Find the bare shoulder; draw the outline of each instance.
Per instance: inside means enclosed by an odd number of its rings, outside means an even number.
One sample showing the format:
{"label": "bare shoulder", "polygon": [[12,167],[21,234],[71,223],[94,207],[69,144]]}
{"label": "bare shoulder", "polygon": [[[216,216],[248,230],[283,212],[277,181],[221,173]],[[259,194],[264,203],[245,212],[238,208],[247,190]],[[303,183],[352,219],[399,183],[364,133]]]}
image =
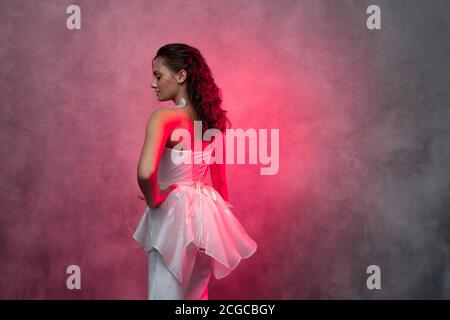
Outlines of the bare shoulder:
{"label": "bare shoulder", "polygon": [[156,108],[151,114],[148,121],[148,125],[155,125],[164,126],[170,122],[173,118],[173,116],[170,109],[164,108]]}
{"label": "bare shoulder", "polygon": [[170,109],[164,108],[156,108],[151,114],[150,119],[153,118],[167,118],[170,114]]}
{"label": "bare shoulder", "polygon": [[184,123],[189,123],[190,119],[188,115],[180,109],[176,108],[158,108],[153,112],[152,116],[153,118],[153,114],[155,114],[155,118],[158,118],[166,124],[178,125],[182,125]]}

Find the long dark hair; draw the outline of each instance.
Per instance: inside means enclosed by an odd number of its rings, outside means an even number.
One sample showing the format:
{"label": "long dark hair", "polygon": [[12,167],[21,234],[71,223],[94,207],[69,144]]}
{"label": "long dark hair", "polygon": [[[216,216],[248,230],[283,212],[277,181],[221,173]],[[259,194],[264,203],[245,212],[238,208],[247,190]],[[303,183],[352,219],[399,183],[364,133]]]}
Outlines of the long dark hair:
{"label": "long dark hair", "polygon": [[231,122],[226,116],[227,111],[222,109],[222,91],[216,84],[214,80],[210,69],[205,60],[198,49],[183,43],[170,43],[159,48],[152,62],[158,57],[163,58],[164,64],[173,72],[177,72],[183,69],[187,71],[187,92],[188,98],[202,121],[202,126],[203,132],[211,128],[215,128],[223,132],[227,129],[227,123],[231,128]]}

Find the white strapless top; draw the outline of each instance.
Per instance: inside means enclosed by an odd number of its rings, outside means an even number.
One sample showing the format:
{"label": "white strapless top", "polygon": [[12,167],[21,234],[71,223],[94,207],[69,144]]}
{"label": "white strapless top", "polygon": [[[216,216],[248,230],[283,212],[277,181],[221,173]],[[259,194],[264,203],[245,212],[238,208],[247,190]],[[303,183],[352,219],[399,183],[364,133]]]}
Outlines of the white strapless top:
{"label": "white strapless top", "polygon": [[158,182],[163,189],[172,184],[193,184],[198,181],[202,183],[206,181],[206,176],[212,156],[212,150],[208,151],[203,151],[183,150],[181,151],[165,147],[158,170]]}

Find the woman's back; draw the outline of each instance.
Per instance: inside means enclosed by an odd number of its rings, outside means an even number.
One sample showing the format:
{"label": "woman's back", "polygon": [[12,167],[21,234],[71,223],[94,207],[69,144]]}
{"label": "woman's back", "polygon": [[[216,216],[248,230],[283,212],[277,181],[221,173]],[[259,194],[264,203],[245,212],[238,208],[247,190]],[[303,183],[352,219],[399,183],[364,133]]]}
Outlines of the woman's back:
{"label": "woman's back", "polygon": [[176,150],[172,148],[165,147],[162,154],[160,164],[158,168],[158,181],[161,189],[165,189],[174,184],[192,184],[196,182],[206,183],[206,177],[208,172],[209,164],[212,158],[212,150],[199,151],[187,150]]}
{"label": "woman's back", "polygon": [[[183,150],[192,150],[193,146],[195,146],[195,130],[194,121],[200,121],[194,109],[176,107],[174,108],[167,108],[166,113],[173,123],[173,130],[178,129],[184,129],[189,132],[191,139],[189,146],[183,146]],[[228,200],[228,189],[226,175],[226,165],[224,160],[226,156],[225,149],[223,147],[223,161],[218,163],[211,163],[209,166],[209,170],[213,187],[218,191],[225,200]],[[179,149],[180,140],[172,140],[171,137],[172,132],[170,132],[165,148],[175,149],[175,148]],[[204,150],[212,143],[209,141],[205,141],[201,141],[202,150]],[[225,142],[225,137],[223,136],[223,142]],[[211,156],[215,156],[214,152]],[[224,147],[225,143],[221,146]]]}
{"label": "woman's back", "polygon": [[[190,149],[194,146],[195,138],[195,121],[201,121],[197,115],[194,109],[188,108],[166,108],[166,112],[170,122],[173,123],[172,130],[181,129],[187,130],[189,132],[191,139],[188,146],[184,146],[183,150],[184,149]],[[172,132],[170,132],[167,142],[165,147],[174,149],[182,140],[172,140],[171,137]],[[202,140],[202,150],[204,150],[211,142]],[[196,140],[198,142],[201,140]]]}

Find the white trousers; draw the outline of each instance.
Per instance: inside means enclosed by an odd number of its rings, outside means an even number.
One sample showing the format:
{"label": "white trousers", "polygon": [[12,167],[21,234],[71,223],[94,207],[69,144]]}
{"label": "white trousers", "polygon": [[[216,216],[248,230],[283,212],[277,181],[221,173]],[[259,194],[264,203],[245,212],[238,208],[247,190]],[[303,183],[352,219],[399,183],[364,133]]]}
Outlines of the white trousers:
{"label": "white trousers", "polygon": [[148,255],[148,300],[208,300],[208,286],[211,275],[211,257],[202,252],[200,252],[196,246],[190,245],[187,250],[186,263],[183,273],[183,284],[178,281],[166,266],[162,257],[157,250],[150,251]]}

